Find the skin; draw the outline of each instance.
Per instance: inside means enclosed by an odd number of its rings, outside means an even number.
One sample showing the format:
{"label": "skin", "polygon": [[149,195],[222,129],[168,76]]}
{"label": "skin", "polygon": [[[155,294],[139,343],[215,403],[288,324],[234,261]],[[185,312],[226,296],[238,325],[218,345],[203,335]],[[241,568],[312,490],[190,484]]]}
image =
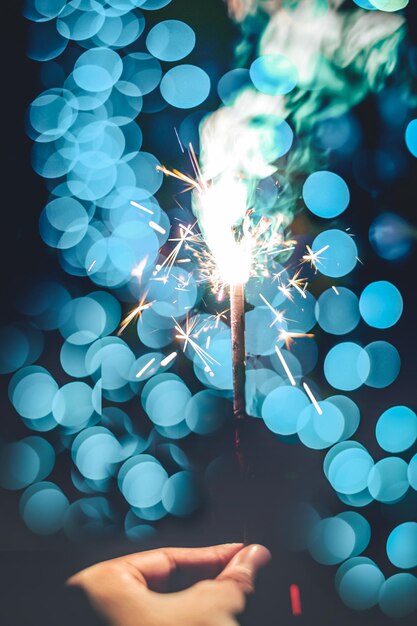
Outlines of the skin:
{"label": "skin", "polygon": [[95,608],[111,626],[228,626],[238,626],[236,616],[244,610],[247,595],[253,593],[256,574],[271,558],[269,551],[261,545],[224,544],[202,548],[172,548],[153,550],[134,554],[99,563],[76,574],[67,581],[68,585],[82,588]]}

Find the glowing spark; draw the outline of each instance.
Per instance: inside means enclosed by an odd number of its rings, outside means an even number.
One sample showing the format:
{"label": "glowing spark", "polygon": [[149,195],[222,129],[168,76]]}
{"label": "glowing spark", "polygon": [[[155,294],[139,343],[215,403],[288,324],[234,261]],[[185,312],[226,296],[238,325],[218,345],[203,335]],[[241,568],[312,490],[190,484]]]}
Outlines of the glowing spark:
{"label": "glowing spark", "polygon": [[320,255],[327,250],[331,246],[327,245],[316,252],[314,252],[307,244],[306,248],[308,253],[302,257],[302,261],[310,263],[311,267],[313,267],[316,272],[318,268],[317,266],[322,260]]}
{"label": "glowing spark", "polygon": [[[181,262],[178,258],[182,248],[188,246],[196,241],[196,235],[193,231],[191,225],[184,226],[182,223],[179,227],[180,233],[178,238],[169,239],[170,242],[174,242],[176,244],[172,251],[169,253],[164,262],[156,267],[157,274],[164,270],[165,270],[167,276],[169,275],[173,267],[176,262]],[[182,262],[189,261],[191,260],[187,259]]]}
{"label": "glowing spark", "polygon": [[176,127],[174,127],[174,131],[175,133],[182,152],[183,153],[185,153],[183,146],[181,141]]}
{"label": "glowing spark", "polygon": [[142,276],[146,266],[148,260],[148,256],[145,257],[145,258],[141,260],[139,264],[134,268],[132,269],[131,274],[131,275],[136,277],[140,279]]}
{"label": "glowing spark", "polygon": [[177,277],[175,277],[177,282],[177,287],[175,287],[175,290],[182,291],[186,291],[188,286],[189,286],[192,276],[192,274],[187,274],[189,275],[185,276],[182,274]]}
{"label": "glowing spark", "polygon": [[143,311],[151,307],[155,301],[150,302],[146,302],[147,292],[146,292],[139,302],[137,307],[130,312],[122,322],[118,331],[116,335],[120,336],[135,317],[140,317]]}
{"label": "glowing spark", "polygon": [[282,285],[278,287],[278,290],[288,299],[292,302],[294,302],[290,289],[286,286]]}
{"label": "glowing spark", "polygon": [[336,294],[336,295],[340,295],[340,293],[336,287],[337,286],[332,286],[332,288]]}
{"label": "glowing spark", "polygon": [[96,263],[96,260],[94,260],[91,264],[89,268],[88,269],[88,273],[90,273]]}
{"label": "glowing spark", "polygon": [[161,361],[160,366],[165,367],[171,363],[177,356],[177,352],[172,352],[171,354],[166,357]]}
{"label": "glowing spark", "polygon": [[305,278],[298,278],[299,275],[301,270],[298,270],[296,273],[288,282],[290,286],[295,288],[305,300],[306,296],[305,291],[307,287],[307,283]]}
{"label": "glowing spark", "polygon": [[[189,154],[195,177],[183,173],[175,169],[169,170],[164,166],[157,166],[158,170],[185,183],[187,190],[194,190],[195,209],[198,215],[198,221],[202,234],[188,233],[188,240],[185,249],[189,250],[198,263],[200,271],[198,282],[210,282],[219,302],[224,298],[225,288],[229,285],[246,283],[251,276],[269,276],[268,261],[275,258],[281,253],[294,249],[295,241],[286,241],[284,235],[284,217],[272,220],[265,216],[258,218],[253,208],[248,208],[249,195],[247,182],[241,177],[226,172],[212,180],[205,180],[202,173],[192,145],[189,144]],[[292,285],[305,299],[305,295],[301,286],[306,282],[294,276]],[[176,261],[171,258],[167,265]]]}
{"label": "glowing spark", "polygon": [[136,378],[140,378],[153,364],[156,360],[155,356],[148,361],[148,363],[136,374]]}
{"label": "glowing spark", "polygon": [[284,317],[283,313],[275,309],[274,308],[262,294],[260,292],[259,296],[266,305],[269,308],[273,315],[275,319],[273,321],[270,326],[271,327],[276,323],[281,323],[284,321]]}
{"label": "glowing spark", "polygon": [[303,386],[308,396],[316,410],[319,415],[323,415],[323,412],[316,399],[307,383],[303,382]]}
{"label": "glowing spark", "polygon": [[185,351],[188,345],[192,348],[203,364],[205,371],[210,373],[210,375],[214,375],[210,366],[214,364],[220,365],[211,355],[197,344],[192,337],[192,334],[198,322],[198,317],[194,318],[191,323],[187,316],[186,321],[186,325],[185,329],[180,326],[174,317],[175,328],[178,333],[175,337],[183,342],[183,351]]}
{"label": "glowing spark", "polygon": [[206,342],[206,350],[209,350],[211,342],[211,336],[208,336]]}
{"label": "glowing spark", "polygon": [[279,339],[285,341],[286,347],[288,350],[291,345],[293,341],[293,339],[298,338],[314,338],[314,334],[309,334],[297,332],[290,332],[283,329],[282,328],[279,337]]}
{"label": "glowing spark", "polygon": [[166,235],[166,230],[158,224],[151,220],[150,222],[149,220],[149,226],[157,232],[164,235],[165,233]]}
{"label": "glowing spark", "polygon": [[154,215],[154,212],[150,209],[134,201],[130,201],[130,204],[135,207],[138,208],[151,215]]}
{"label": "glowing spark", "polygon": [[226,316],[230,309],[225,309],[224,311],[220,312],[216,312],[216,314],[214,316],[215,324],[215,328],[218,329],[221,319],[227,319]]}
{"label": "glowing spark", "polygon": [[275,351],[289,379],[292,386],[296,386],[296,382],[287,363],[278,346],[276,344],[275,347]]}
{"label": "glowing spark", "polygon": [[202,191],[203,189],[199,182],[187,175],[175,169],[169,170],[164,166],[157,166],[156,170],[157,169],[167,176],[175,178],[183,182],[188,184],[189,186],[185,191],[195,188]]}

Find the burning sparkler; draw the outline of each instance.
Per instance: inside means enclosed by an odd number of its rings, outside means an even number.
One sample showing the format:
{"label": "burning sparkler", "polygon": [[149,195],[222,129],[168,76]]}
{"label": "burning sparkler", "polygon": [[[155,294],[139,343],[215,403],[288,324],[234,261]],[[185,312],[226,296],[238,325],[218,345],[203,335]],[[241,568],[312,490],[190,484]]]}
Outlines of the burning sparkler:
{"label": "burning sparkler", "polygon": [[[210,181],[204,179],[193,149],[190,144],[189,152],[194,171],[196,175],[195,179],[177,170],[169,170],[163,166],[159,168],[165,175],[173,177],[184,182],[187,188],[194,191],[193,200],[195,213],[197,214],[201,235],[194,233],[191,226],[182,226],[180,237],[174,240],[176,245],[161,267],[171,268],[181,248],[185,246],[198,261],[203,279],[209,280],[219,299],[223,297],[224,292],[227,287],[230,293],[230,321],[232,337],[233,407],[236,420],[243,420],[246,416],[245,399],[245,377],[246,363],[244,313],[244,287],[251,276],[268,276],[268,261],[282,252],[287,252],[295,242],[285,240],[281,220],[273,221],[264,216],[257,218],[251,208],[247,181],[231,173],[227,173]],[[189,332],[178,327],[178,337],[195,349],[199,357],[207,360],[208,353],[202,355],[202,350],[198,344],[193,345]],[[296,275],[290,285],[304,293],[300,285],[306,286]]]}

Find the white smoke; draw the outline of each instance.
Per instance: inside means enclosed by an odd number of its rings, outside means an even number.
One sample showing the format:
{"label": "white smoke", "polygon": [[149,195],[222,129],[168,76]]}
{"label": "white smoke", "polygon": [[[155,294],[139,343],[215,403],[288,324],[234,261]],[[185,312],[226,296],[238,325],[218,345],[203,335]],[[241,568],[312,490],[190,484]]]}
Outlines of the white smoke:
{"label": "white smoke", "polygon": [[249,15],[254,15],[260,9],[268,13],[271,13],[275,11],[281,6],[282,0],[226,0],[229,10],[230,15],[237,21],[242,21]]}
{"label": "white smoke", "polygon": [[[350,11],[338,10],[344,0],[329,0],[327,6],[310,0],[301,0],[290,9],[280,1],[229,0],[230,11],[241,18],[259,9],[270,10],[272,14],[260,40],[258,50],[258,55],[284,55],[294,64],[298,72],[298,93],[292,102],[292,97],[264,95],[253,88],[247,88],[239,94],[232,105],[223,107],[204,120],[200,129],[201,139],[201,165],[206,179],[213,179],[225,172],[250,179],[259,179],[272,175],[277,169],[274,163],[274,151],[270,145],[272,121],[285,119],[299,107],[298,118],[303,119],[302,126],[311,128],[320,115],[326,114],[331,110],[342,113],[366,95],[370,88],[375,88],[377,80],[393,71],[397,60],[397,47],[404,33],[404,19],[401,15],[366,11],[361,9]],[[355,75],[355,87],[350,87],[347,68]],[[321,92],[330,103],[325,111],[320,96]],[[264,117],[264,126],[259,121]]]}
{"label": "white smoke", "polygon": [[375,72],[375,66],[386,61],[388,51],[380,45],[391,38],[395,33],[399,33],[404,23],[404,18],[398,14],[390,14],[360,10],[349,12],[337,12],[337,6],[341,3],[336,0],[332,3],[334,6],[321,15],[311,15],[311,0],[303,0],[296,11],[291,13],[281,9],[272,16],[263,34],[259,48],[259,55],[278,54],[286,56],[297,67],[300,87],[314,87],[313,80],[317,77],[319,87],[321,81],[319,73],[322,66],[321,57],[342,71],[360,57],[363,63],[363,74]]}

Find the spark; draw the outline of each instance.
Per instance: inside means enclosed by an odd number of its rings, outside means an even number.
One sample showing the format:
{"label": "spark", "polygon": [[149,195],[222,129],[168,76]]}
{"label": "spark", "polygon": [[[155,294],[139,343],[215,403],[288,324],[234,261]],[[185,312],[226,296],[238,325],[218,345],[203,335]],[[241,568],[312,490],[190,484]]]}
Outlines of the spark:
{"label": "spark", "polygon": [[175,324],[175,328],[177,332],[176,338],[183,342],[183,351],[184,353],[188,345],[194,351],[201,361],[203,363],[205,371],[209,373],[211,377],[215,375],[210,366],[214,364],[220,365],[209,353],[198,345],[194,340],[192,334],[199,320],[197,316],[190,321],[187,315],[185,329],[179,325],[177,321],[173,317]]}
{"label": "spark", "polygon": [[120,336],[135,317],[140,317],[143,311],[149,308],[153,305],[155,301],[146,302],[146,298],[149,292],[146,292],[142,297],[138,304],[138,306],[130,312],[122,322],[118,331],[116,335]]}
{"label": "spark", "polygon": [[[268,261],[275,258],[280,254],[293,250],[296,242],[292,240],[286,240],[284,234],[284,215],[273,220],[265,216],[258,218],[253,208],[246,207],[248,195],[244,179],[240,177],[221,177],[211,180],[204,180],[193,146],[189,144],[188,150],[195,178],[176,169],[170,170],[163,165],[156,167],[159,171],[184,183],[185,191],[193,189],[200,204],[200,215],[203,234],[192,232],[192,227],[188,225],[188,233],[176,241],[180,246],[175,248],[161,267],[167,266],[172,268],[182,245],[198,263],[199,275],[196,282],[209,282],[219,302],[223,300],[227,285],[236,282],[245,282],[252,276],[269,277]],[[231,203],[237,216],[235,220],[225,220],[221,205]],[[306,297],[302,287],[306,281],[295,276],[290,285],[299,291],[302,297]]]}
{"label": "spark", "polygon": [[316,410],[319,415],[323,415],[323,412],[316,399],[307,383],[303,382],[303,386],[308,396]]}
{"label": "spark", "polygon": [[166,234],[166,230],[158,224],[151,220],[150,222],[149,220],[149,225],[152,229],[161,234]]}
{"label": "spark", "polygon": [[307,282],[305,278],[298,278],[301,271],[299,269],[291,279],[289,279],[288,284],[296,289],[305,300],[306,296],[305,291],[307,288],[308,283]]}
{"label": "spark", "polygon": [[277,281],[279,280],[281,283],[280,279],[281,275],[288,270],[285,269],[287,268],[284,268],[278,272],[274,273],[272,276],[272,282]]}
{"label": "spark", "polygon": [[175,169],[171,170],[168,169],[164,166],[157,166],[157,170],[161,171],[164,175],[175,178],[187,184],[188,186],[184,191],[195,189],[203,191],[203,187],[198,181],[187,175]]}
{"label": "spark", "polygon": [[183,154],[185,152],[181,141],[176,127],[174,127],[174,131],[176,135],[180,148]]}
{"label": "spark", "polygon": [[211,336],[208,336],[206,342],[206,350],[209,350],[211,342]]}
{"label": "spark", "polygon": [[164,270],[165,270],[166,275],[169,275],[176,262],[181,262],[178,257],[183,247],[189,246],[196,241],[196,235],[193,231],[193,226],[191,225],[184,226],[183,224],[179,224],[179,237],[169,239],[170,242],[174,242],[176,245],[166,258],[163,263],[157,266],[157,274]]}
{"label": "spark", "polygon": [[136,375],[136,378],[140,378],[153,364],[156,360],[156,357],[152,357],[147,363]]}
{"label": "spark", "polygon": [[216,312],[214,316],[213,316],[215,323],[214,325],[216,329],[218,329],[221,319],[227,319],[226,316],[230,309],[226,309],[220,312]]}
{"label": "spark", "polygon": [[213,328],[217,330],[219,326],[221,319],[227,320],[226,312],[227,314],[230,309],[225,309],[224,311],[218,312],[214,314],[209,316],[206,322],[195,334],[195,338],[198,338],[201,333],[205,333],[213,329]]}
{"label": "spark", "polygon": [[281,351],[277,345],[275,345],[275,351],[289,379],[292,386],[296,386],[297,384],[286,361]]}
{"label": "spark", "polygon": [[174,290],[182,291],[186,291],[188,286],[189,286],[192,276],[192,274],[188,274],[187,278],[183,275],[180,275],[180,276],[176,278],[178,286],[174,288],[176,289]]}
{"label": "spark", "polygon": [[224,297],[225,284],[221,285],[217,295],[217,300],[218,302],[222,302]]}
{"label": "spark", "polygon": [[172,352],[171,354],[166,357],[161,361],[160,366],[165,367],[171,363],[173,361],[174,361],[177,356],[177,352]]}
{"label": "spark", "polygon": [[261,293],[260,292],[259,296],[266,305],[269,308],[273,315],[275,319],[273,321],[270,326],[271,327],[276,323],[283,323],[285,318],[282,312],[275,309]]}
{"label": "spark", "polygon": [[281,329],[280,335],[279,336],[279,340],[283,340],[286,344],[286,348],[289,349],[292,343],[295,338],[314,338],[314,334],[296,332],[292,332]]}
{"label": "spark", "polygon": [[312,268],[314,268],[317,273],[318,268],[317,265],[322,262],[321,254],[325,252],[330,246],[326,245],[316,252],[313,251],[308,244],[306,247],[308,255],[307,253],[302,257],[302,261],[310,264]]}
{"label": "spark", "polygon": [[332,288],[336,294],[336,295],[340,295],[340,293],[336,287],[336,286],[333,285]]}
{"label": "spark", "polygon": [[278,286],[278,290],[288,299],[292,302],[294,302],[294,299],[290,290],[288,286],[283,285],[279,285],[281,286]]}
{"label": "spark", "polygon": [[90,273],[96,263],[96,259],[94,260],[93,261],[88,269],[88,273]]}
{"label": "spark", "polygon": [[154,212],[150,209],[134,201],[130,201],[130,204],[135,207],[138,208],[151,215],[154,215]]}
{"label": "spark", "polygon": [[142,277],[148,261],[148,256],[145,256],[136,267],[132,269],[131,274],[131,275],[136,277],[140,279]]}

